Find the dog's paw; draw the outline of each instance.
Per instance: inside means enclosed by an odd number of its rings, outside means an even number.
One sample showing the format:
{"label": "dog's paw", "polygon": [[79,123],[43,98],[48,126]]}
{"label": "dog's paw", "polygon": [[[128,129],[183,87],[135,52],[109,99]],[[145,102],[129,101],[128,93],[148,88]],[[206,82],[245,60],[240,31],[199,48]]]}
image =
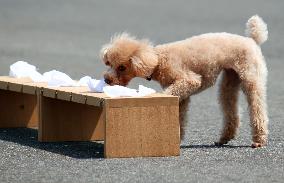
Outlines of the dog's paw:
{"label": "dog's paw", "polygon": [[252,143],[251,147],[253,148],[257,148],[264,147],[266,145],[262,143],[253,142],[255,143]]}
{"label": "dog's paw", "polygon": [[167,89],[165,90],[161,93],[168,95],[172,95],[172,94],[171,90]]}

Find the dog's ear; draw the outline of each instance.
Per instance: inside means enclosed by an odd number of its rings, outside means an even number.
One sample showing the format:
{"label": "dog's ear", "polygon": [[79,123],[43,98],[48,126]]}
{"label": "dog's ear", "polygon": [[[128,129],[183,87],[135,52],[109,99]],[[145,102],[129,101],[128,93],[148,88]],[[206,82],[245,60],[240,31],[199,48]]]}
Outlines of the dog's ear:
{"label": "dog's ear", "polygon": [[148,47],[143,47],[138,50],[137,51],[131,58],[130,60],[135,71],[137,76],[144,77],[150,76],[153,72],[154,68],[158,65],[158,57],[155,53],[152,46],[146,46]]}
{"label": "dog's ear", "polygon": [[144,73],[145,71],[144,65],[142,60],[138,57],[136,56],[132,56],[130,59],[130,61],[132,64],[133,69],[135,72],[137,76],[143,75],[141,74]]}
{"label": "dog's ear", "polygon": [[105,48],[103,51],[103,58],[105,58],[108,50],[108,48]]}
{"label": "dog's ear", "polygon": [[100,58],[103,60],[107,59],[106,58],[107,53],[109,49],[109,45],[104,45],[100,51]]}

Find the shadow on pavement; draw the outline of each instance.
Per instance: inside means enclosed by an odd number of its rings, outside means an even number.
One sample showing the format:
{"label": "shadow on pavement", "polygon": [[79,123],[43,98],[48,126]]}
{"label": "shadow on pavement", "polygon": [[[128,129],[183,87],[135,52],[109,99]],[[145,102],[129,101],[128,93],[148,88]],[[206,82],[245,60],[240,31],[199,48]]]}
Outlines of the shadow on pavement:
{"label": "shadow on pavement", "polygon": [[[2,128],[0,131],[0,140],[7,141],[30,147],[55,153],[74,158],[82,159],[97,158],[104,158],[104,144],[102,143],[88,141],[76,142],[41,142],[37,141],[38,133],[36,129],[24,128]],[[229,145],[217,146],[213,144],[205,145],[181,145],[180,148],[183,149],[192,149],[190,148],[196,149],[221,148],[249,148],[252,146],[237,146]]]}
{"label": "shadow on pavement", "polygon": [[104,156],[104,146],[102,143],[94,142],[85,142],[87,141],[81,142],[41,142],[37,141],[38,135],[38,133],[36,129],[23,128],[4,128],[0,129],[0,140],[13,142],[18,144],[51,152],[67,156],[74,158],[82,159],[95,158],[103,158]]}
{"label": "shadow on pavement", "polygon": [[224,145],[218,146],[214,144],[209,144],[211,145],[183,145],[182,144],[181,149],[188,149],[192,148],[196,149],[201,148],[199,149],[205,148],[203,149],[212,148],[250,148],[252,147],[247,145],[241,146],[243,145],[238,146],[228,145]]}

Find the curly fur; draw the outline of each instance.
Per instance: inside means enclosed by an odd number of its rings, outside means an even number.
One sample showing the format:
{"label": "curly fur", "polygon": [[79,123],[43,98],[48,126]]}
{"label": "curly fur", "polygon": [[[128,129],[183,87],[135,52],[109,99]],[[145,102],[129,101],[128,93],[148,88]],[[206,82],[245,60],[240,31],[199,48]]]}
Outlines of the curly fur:
{"label": "curly fur", "polygon": [[245,33],[246,33],[247,36],[253,38],[255,40],[257,44],[261,44],[265,42],[268,38],[268,35],[267,26],[262,19],[262,18],[257,15],[256,15],[252,17],[248,20],[248,21],[246,25],[247,28]]}
{"label": "curly fur", "polygon": [[[266,144],[268,131],[267,127],[268,121],[266,106],[266,83],[267,71],[265,61],[260,49],[259,45],[267,40],[267,32],[266,25],[259,16],[254,16],[247,22],[247,32],[250,37],[245,37],[227,33],[210,33],[192,37],[184,40],[171,43],[154,46],[147,40],[139,40],[124,33],[113,38],[110,43],[103,47],[101,52],[102,58],[106,65],[110,66],[109,70],[104,74],[105,79],[111,84],[127,85],[131,79],[135,77],[150,78],[159,82],[167,94],[179,96],[180,100],[180,115],[181,137],[183,136],[185,116],[190,96],[200,92],[214,85],[219,74],[222,72],[222,78],[219,98],[224,117],[224,125],[221,137],[217,145],[225,144],[235,137],[239,126],[240,120],[238,114],[238,94],[240,89],[242,89],[247,98],[250,111],[250,117],[253,139],[252,147],[260,147]],[[126,70],[120,70],[120,66],[124,66]]]}

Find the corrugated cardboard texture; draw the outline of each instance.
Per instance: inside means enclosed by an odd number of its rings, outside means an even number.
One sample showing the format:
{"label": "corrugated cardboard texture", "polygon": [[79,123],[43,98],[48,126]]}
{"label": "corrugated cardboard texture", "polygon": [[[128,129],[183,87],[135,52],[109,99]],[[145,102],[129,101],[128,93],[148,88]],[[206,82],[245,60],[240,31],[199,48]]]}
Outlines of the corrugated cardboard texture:
{"label": "corrugated cardboard texture", "polygon": [[118,107],[110,107],[112,102],[106,103],[106,126],[105,149],[105,157],[109,158],[120,157],[167,156],[175,156],[179,155],[180,150],[179,146],[180,142],[179,134],[178,109],[178,102],[177,98],[173,98],[167,102],[167,106],[161,99],[160,101],[156,100],[148,106],[134,106],[132,105],[135,101],[129,106],[126,105]]}
{"label": "corrugated cardboard texture", "polygon": [[46,97],[41,97],[40,101],[41,105],[40,112],[41,112],[41,116],[39,132],[39,141],[76,141],[99,140],[104,140],[105,122],[103,108],[87,105],[70,102],[67,101],[54,99]]}
{"label": "corrugated cardboard texture", "polygon": [[22,127],[37,127],[38,125],[39,120],[38,113],[39,115],[38,108],[37,97],[34,95],[20,93],[11,91],[3,90],[0,89],[0,128]]}
{"label": "corrugated cardboard texture", "polygon": [[37,125],[39,120],[39,140],[47,142],[54,141],[73,141],[96,140],[105,140],[105,157],[109,158],[120,157],[167,156],[174,156],[179,155],[180,151],[179,146],[180,142],[179,135],[179,110],[178,97],[161,94],[153,94],[149,96],[136,98],[132,97],[112,98],[107,97],[104,93],[90,93],[88,87],[47,87],[47,83],[33,83],[28,78],[20,79],[5,77],[0,77],[0,96],[1,106],[0,127],[28,127]]}
{"label": "corrugated cardboard texture", "polygon": [[[20,78],[22,79],[7,77],[9,76],[0,76],[0,117],[0,128],[17,127],[34,127],[32,128],[38,127],[39,119],[39,108],[38,99],[36,95],[36,91],[38,87],[34,86],[30,86],[31,79],[27,78]],[[24,92],[24,85],[28,87],[27,92]],[[38,83],[38,85],[42,85],[42,83]]]}

